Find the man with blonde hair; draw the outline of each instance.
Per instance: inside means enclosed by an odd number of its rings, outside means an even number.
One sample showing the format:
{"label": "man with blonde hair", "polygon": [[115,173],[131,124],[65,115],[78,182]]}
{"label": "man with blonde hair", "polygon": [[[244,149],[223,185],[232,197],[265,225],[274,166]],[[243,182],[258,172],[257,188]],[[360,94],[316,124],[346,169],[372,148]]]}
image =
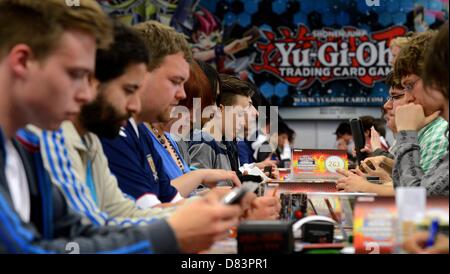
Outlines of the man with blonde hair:
{"label": "man with blonde hair", "polygon": [[392,66],[394,66],[395,61],[400,51],[408,42],[408,37],[404,36],[399,36],[401,37],[397,37],[390,42],[390,46],[389,46],[391,53],[391,59],[389,60],[389,64]]}

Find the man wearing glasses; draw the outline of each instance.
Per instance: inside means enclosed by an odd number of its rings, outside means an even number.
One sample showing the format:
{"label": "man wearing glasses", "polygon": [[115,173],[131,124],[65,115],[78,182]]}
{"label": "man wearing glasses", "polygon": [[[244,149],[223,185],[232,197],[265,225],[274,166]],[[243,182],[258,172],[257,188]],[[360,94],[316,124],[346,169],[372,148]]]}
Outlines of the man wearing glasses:
{"label": "man wearing glasses", "polygon": [[[385,111],[384,119],[385,117],[387,127],[392,131],[394,135],[397,133],[397,130],[395,122],[395,111],[398,106],[406,105],[406,104],[414,102],[414,98],[410,94],[406,94],[403,89],[399,81],[394,78],[392,73],[387,77],[386,82],[390,87],[389,91],[389,95],[386,102],[383,107]],[[391,147],[389,151],[392,155],[395,148],[395,142]]]}
{"label": "man wearing glasses", "polygon": [[[439,115],[448,120],[448,97],[443,96],[433,97],[428,89],[424,88],[423,78],[425,63],[429,61],[425,57],[430,48],[434,33],[429,31],[413,36],[397,57],[394,68],[394,74],[401,82],[405,92],[414,97],[414,103],[396,109],[396,122],[399,133],[399,148],[396,154],[396,161],[393,172],[394,186],[422,186],[426,188],[428,195],[448,195],[448,169],[443,168],[448,158],[448,124],[437,118]],[[429,147],[428,152],[420,162],[416,164],[418,158],[412,156],[413,151],[422,158],[424,153],[421,148],[422,144]],[[425,163],[426,159],[429,159],[430,168],[427,172],[421,168]],[[445,71],[445,67],[437,67],[435,74]],[[416,143],[421,147],[418,152]],[[445,48],[441,52],[445,57]],[[440,166],[438,173],[434,171]],[[428,62],[428,66],[435,66]],[[440,59],[433,61],[438,63]]]}
{"label": "man wearing glasses", "polygon": [[[448,145],[448,138],[442,138],[447,130],[448,124],[443,118],[438,117],[419,131],[418,136],[419,144],[421,148],[421,166],[425,173],[428,171],[434,162],[441,158],[444,154]],[[412,74],[402,79],[401,85],[396,84],[394,79],[390,90],[388,99],[384,106],[386,113],[385,117],[386,117],[387,126],[393,131],[394,135],[397,133],[397,128],[395,122],[395,112],[398,107],[412,103],[423,105],[418,98],[417,93],[424,93],[421,78],[414,74]],[[394,144],[390,151],[393,155],[395,150],[395,146]],[[424,109],[426,115],[430,115],[429,110]]]}
{"label": "man wearing glasses", "polygon": [[[398,102],[392,103],[395,105],[394,112],[398,106],[412,103],[422,106],[426,117],[432,115],[434,111],[424,101],[427,94],[424,88],[421,76],[424,57],[423,55],[427,48],[427,44],[432,38],[432,32],[427,32],[419,34],[411,40],[397,60],[394,73],[396,78],[401,78],[401,84],[405,99],[399,99]],[[448,138],[445,137],[448,129],[448,123],[442,117],[437,117],[418,131],[418,142],[420,146],[420,152],[421,156],[420,165],[425,173],[446,153],[448,146]],[[435,102],[436,105],[442,104],[442,102]],[[406,98],[412,98],[411,102]],[[418,48],[419,54],[417,52]]]}
{"label": "man wearing glasses", "polygon": [[[391,73],[386,80],[386,84],[390,86],[389,95],[386,102],[383,107],[385,111],[385,118],[387,127],[393,131],[395,137],[398,131],[395,120],[395,113],[397,108],[411,103],[419,104],[424,107],[425,115],[430,115],[430,110],[425,107],[421,104],[421,100],[416,97],[422,98],[417,93],[423,92],[422,79],[415,74],[408,75],[401,81]],[[420,165],[425,174],[437,161],[443,157],[447,150],[448,144],[448,139],[443,137],[447,131],[448,123],[442,118],[439,117],[430,123],[422,128],[418,133],[418,138],[420,149]],[[392,185],[377,185],[370,183],[363,177],[353,173],[343,172],[344,177],[339,180],[337,186],[338,190],[350,192],[367,192],[376,193],[380,195],[394,195],[394,189]],[[374,170],[379,170],[381,162],[383,162],[381,157],[366,158],[366,161],[372,159],[371,162],[374,166]],[[395,158],[397,146],[395,141],[389,150],[389,157]],[[370,174],[370,170],[366,170]]]}

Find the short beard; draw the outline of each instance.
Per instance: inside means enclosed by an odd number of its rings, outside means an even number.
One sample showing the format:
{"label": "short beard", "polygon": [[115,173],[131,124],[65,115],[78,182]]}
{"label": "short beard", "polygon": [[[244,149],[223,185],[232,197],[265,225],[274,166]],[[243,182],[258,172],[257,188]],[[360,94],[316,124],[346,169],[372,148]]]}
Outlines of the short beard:
{"label": "short beard", "polygon": [[112,139],[116,138],[119,134],[121,126],[120,122],[127,119],[131,116],[128,114],[125,116],[120,116],[114,108],[114,107],[106,102],[100,94],[92,103],[83,106],[80,115],[80,123],[89,131],[94,133],[102,138]]}

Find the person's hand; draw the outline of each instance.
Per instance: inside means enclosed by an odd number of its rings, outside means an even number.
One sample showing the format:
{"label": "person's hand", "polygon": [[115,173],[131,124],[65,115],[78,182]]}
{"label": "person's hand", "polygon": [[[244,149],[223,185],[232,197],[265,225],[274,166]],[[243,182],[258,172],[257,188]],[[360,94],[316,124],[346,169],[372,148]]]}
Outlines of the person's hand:
{"label": "person's hand", "polygon": [[442,234],[437,234],[435,245],[432,246],[425,249],[425,245],[429,237],[429,233],[426,231],[420,231],[415,233],[403,243],[403,249],[409,253],[418,254],[420,253],[425,254],[449,254],[449,238]]}
{"label": "person's hand", "polygon": [[[366,143],[365,147],[360,150],[362,152],[364,152],[370,154],[373,152],[371,145]],[[352,149],[352,155],[355,159],[357,157],[356,150],[354,146]]]}
{"label": "person's hand", "polygon": [[395,118],[396,126],[398,131],[418,131],[427,125],[438,117],[440,113],[440,111],[435,112],[429,116],[425,117],[423,106],[411,103],[406,105],[398,107],[395,113]]}
{"label": "person's hand", "polygon": [[274,197],[270,195],[271,196],[265,196],[256,198],[252,201],[250,209],[246,211],[245,216],[247,220],[275,220],[279,218],[279,214],[281,209],[281,205],[280,201],[278,197]]}
{"label": "person's hand", "polygon": [[395,162],[395,160],[385,156],[377,156],[369,158],[374,165],[378,166],[386,171],[387,173],[392,174],[392,170]]}
{"label": "person's hand", "polygon": [[179,201],[174,203],[161,203],[154,206],[152,207],[157,208],[166,208],[170,207],[181,206],[185,204],[186,200],[187,199],[183,199]]}
{"label": "person's hand", "polygon": [[238,177],[234,171],[230,171],[218,169],[198,169],[200,170],[193,171],[191,172],[196,172],[201,174],[201,183],[207,186],[208,187],[215,187],[219,181],[230,181],[232,182],[234,186],[241,186],[241,183]]}
{"label": "person's hand", "polygon": [[252,38],[251,36],[247,36],[247,37],[242,38],[234,41],[224,47],[224,49],[225,53],[229,55],[234,54],[248,47],[248,43]]}
{"label": "person's hand", "polygon": [[[222,187],[216,187],[210,190],[205,196],[205,198],[212,201],[213,202],[216,200],[222,201],[226,195],[230,193],[233,189],[231,187],[223,186],[225,187],[220,186]],[[250,209],[253,202],[257,197],[258,196],[254,193],[246,193],[244,197],[241,200],[239,206],[240,204],[241,210],[241,217],[245,217],[245,212]]]}
{"label": "person's hand", "polygon": [[344,177],[338,179],[336,186],[337,190],[343,192],[367,192],[367,190],[366,190],[370,183],[366,179],[361,176],[349,171],[341,169],[337,169],[336,172]]}
{"label": "person's hand", "polygon": [[279,199],[275,197],[265,196],[263,197],[259,197],[254,200],[251,205],[251,209],[247,210],[245,216],[247,220],[275,220],[279,218],[279,213],[281,209],[281,205]]}
{"label": "person's hand", "polygon": [[264,169],[262,170],[269,180],[270,179],[279,179],[280,175],[279,174],[279,169],[277,167],[271,166],[269,167],[271,167],[271,171],[269,172],[264,172]]}
{"label": "person's hand", "polygon": [[[217,200],[222,201],[224,197],[232,191],[232,187],[226,186],[221,186],[213,188],[205,195],[206,199],[210,199],[213,201]],[[250,209],[252,201],[257,198],[256,194],[254,193],[246,193],[244,197],[241,200],[240,204],[242,211],[243,214],[245,210]]]}
{"label": "person's hand", "polygon": [[358,168],[349,170],[351,172],[357,175],[363,177],[367,175],[363,173],[359,168],[358,166]]}
{"label": "person's hand", "polygon": [[[379,148],[381,148],[380,138],[380,134],[376,131],[374,127],[373,126],[370,130],[370,143],[366,142],[365,146],[361,149],[361,152],[365,152],[366,153],[371,154],[376,150]],[[354,156],[355,158],[356,156],[356,152]]]}
{"label": "person's hand", "polygon": [[378,177],[382,180],[387,181],[391,181],[392,179],[392,174],[387,171],[389,167],[384,163],[388,162],[392,162],[392,166],[393,164],[393,160],[388,158],[384,156],[375,156],[377,157],[373,157],[367,158],[361,162],[361,167],[363,170],[363,172],[370,176],[374,176]]}
{"label": "person's hand", "polygon": [[[364,152],[369,154],[373,153],[374,150],[370,144],[366,144],[364,148],[361,149],[361,152]],[[355,151],[354,153],[354,157],[356,157],[356,152],[354,148],[353,151]]]}
{"label": "person's hand", "polygon": [[380,139],[380,134],[376,131],[374,127],[372,125],[371,130],[371,138],[370,142],[372,151],[374,151],[378,149],[381,149],[382,147]]}
{"label": "person's hand", "polygon": [[255,163],[255,166],[262,170],[267,166],[271,166],[275,168],[277,167],[277,163],[279,163],[275,160],[272,160],[271,157],[273,155],[271,155],[265,159],[265,160],[261,162]]}
{"label": "person's hand", "polygon": [[203,196],[207,199],[209,199],[213,201],[218,200],[222,200],[226,195],[232,191],[232,187],[228,186],[217,186],[219,187],[210,188],[209,191]]}
{"label": "person's hand", "polygon": [[190,253],[194,253],[208,249],[215,241],[223,239],[227,237],[231,228],[237,225],[242,212],[239,205],[224,205],[220,203],[218,197],[214,198],[212,194],[209,197],[201,198],[179,208],[166,220],[173,230],[177,239],[182,252]]}
{"label": "person's hand", "polygon": [[207,195],[211,190],[210,188],[205,188],[207,187],[204,188],[196,191],[196,195],[199,196],[203,197]]}
{"label": "person's hand", "polygon": [[246,193],[242,200],[241,199],[240,205],[242,210],[242,214],[241,217],[244,218],[245,218],[246,212],[252,208],[252,205],[257,198],[258,198],[256,194],[254,193]]}

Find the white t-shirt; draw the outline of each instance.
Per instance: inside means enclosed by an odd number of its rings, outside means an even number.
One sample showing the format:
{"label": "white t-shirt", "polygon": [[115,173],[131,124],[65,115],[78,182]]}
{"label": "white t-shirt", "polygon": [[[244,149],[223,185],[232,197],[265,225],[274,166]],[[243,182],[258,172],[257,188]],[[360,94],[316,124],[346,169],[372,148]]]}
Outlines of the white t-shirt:
{"label": "white t-shirt", "polygon": [[28,183],[25,170],[20,156],[16,149],[11,141],[7,141],[5,145],[6,151],[6,167],[5,172],[8,185],[12,199],[14,207],[17,212],[24,222],[30,222],[30,196]]}

